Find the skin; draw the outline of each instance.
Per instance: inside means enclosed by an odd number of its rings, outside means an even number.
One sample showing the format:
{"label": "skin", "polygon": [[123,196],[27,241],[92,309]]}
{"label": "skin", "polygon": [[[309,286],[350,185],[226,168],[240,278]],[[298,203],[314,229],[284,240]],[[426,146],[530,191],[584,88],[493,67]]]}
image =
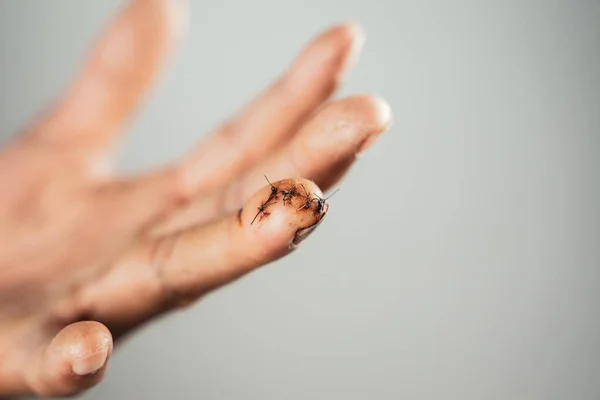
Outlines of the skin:
{"label": "skin", "polygon": [[[151,319],[194,303],[202,296],[296,250],[301,241],[324,220],[329,204],[318,213],[316,200],[301,210],[307,196],[298,185],[302,183],[311,197],[322,194],[340,182],[356,160],[392,122],[389,106],[377,96],[362,95],[330,101],[357,56],[365,36],[355,23],[336,26],[314,38],[274,83],[176,163],[136,176],[122,176],[113,170],[112,158],[123,127],[139,107],[164,62],[185,31],[187,12],[184,2],[171,0],[134,0],[120,10],[95,43],[80,70],[62,95],[0,152],[0,299],[0,396],[35,394],[39,396],[62,396],[78,394],[100,382],[106,373],[114,342]],[[252,223],[261,204],[267,203],[273,189],[264,179],[265,172],[278,191],[278,198]],[[282,196],[295,185],[297,190],[285,203]]]}

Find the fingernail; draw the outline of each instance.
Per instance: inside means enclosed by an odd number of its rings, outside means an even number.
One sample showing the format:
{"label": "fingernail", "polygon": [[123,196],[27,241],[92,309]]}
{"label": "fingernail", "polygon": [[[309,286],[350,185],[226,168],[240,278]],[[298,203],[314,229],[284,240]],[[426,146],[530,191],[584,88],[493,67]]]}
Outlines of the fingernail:
{"label": "fingernail", "polygon": [[354,67],[357,63],[360,56],[363,48],[366,41],[366,35],[364,29],[358,22],[347,23],[346,25],[352,35],[351,48],[348,55],[341,73],[342,77],[345,77],[349,70]]}
{"label": "fingernail", "polygon": [[294,249],[303,241],[315,230],[318,223],[308,228],[300,229],[296,232],[292,241],[290,242],[289,247],[290,249]]}
{"label": "fingernail", "polygon": [[351,64],[356,62],[361,53],[363,48],[366,41],[366,34],[364,28],[359,23],[353,22],[348,25],[352,32],[353,36],[352,47],[350,53],[349,61]]}
{"label": "fingernail", "polygon": [[375,119],[377,128],[375,132],[370,133],[363,141],[360,145],[357,151],[357,157],[359,156],[371,147],[378,139],[380,134],[389,129],[392,125],[393,119],[391,108],[385,100],[374,96],[373,99],[376,105],[377,115]]}
{"label": "fingernail", "polygon": [[296,231],[294,237],[290,243],[289,246],[290,249],[294,249],[312,233],[322,222],[325,217],[328,210],[328,208],[320,219],[320,220],[311,226],[305,228],[301,228]]}
{"label": "fingernail", "polygon": [[172,37],[173,42],[177,44],[181,42],[188,32],[190,23],[189,10],[189,5],[187,0],[167,0],[165,3],[167,10]]}
{"label": "fingernail", "polygon": [[99,370],[105,365],[108,355],[108,349],[105,349],[105,351],[97,353],[80,358],[78,358],[73,361],[72,368],[73,373],[80,376],[89,375],[95,373]]}

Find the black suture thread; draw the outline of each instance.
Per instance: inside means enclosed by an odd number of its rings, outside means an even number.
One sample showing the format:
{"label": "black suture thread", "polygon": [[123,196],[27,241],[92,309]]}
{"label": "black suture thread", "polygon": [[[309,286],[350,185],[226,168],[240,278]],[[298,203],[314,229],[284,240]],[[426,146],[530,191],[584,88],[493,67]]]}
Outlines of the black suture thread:
{"label": "black suture thread", "polygon": [[297,191],[296,190],[296,185],[292,185],[292,187],[287,191],[281,191],[281,192],[283,195],[283,204],[285,205],[286,200],[291,206],[292,202],[291,201],[294,195],[296,195]]}
{"label": "black suture thread", "polygon": [[315,200],[317,201],[317,207],[316,211],[317,213],[321,213],[322,212],[326,202],[329,199],[339,191],[339,189],[336,189],[332,194],[325,198],[321,198],[321,197],[313,193],[315,197],[315,198],[311,200],[311,202]]}
{"label": "black suture thread", "polygon": [[317,204],[315,212],[318,214],[322,213],[323,210],[327,200],[330,198],[340,190],[338,189],[335,191],[329,196],[325,198],[322,198],[314,193],[313,194],[315,197],[311,199],[310,196],[307,191],[303,184],[300,184],[304,190],[306,195],[306,197],[305,204],[297,210],[305,209],[303,208],[309,208],[312,202],[316,200]]}
{"label": "black suture thread", "polygon": [[271,200],[271,195],[267,201],[268,202],[263,203],[258,207],[258,211],[251,223],[251,226],[253,223],[260,214],[263,213],[264,216],[268,215],[265,210],[270,205],[275,204],[274,202],[270,202]]}
{"label": "black suture thread", "polygon": [[311,203],[312,203],[312,199],[311,199],[309,194],[305,187],[302,183],[300,183],[306,195],[306,197],[305,204],[301,207],[298,210],[298,211],[303,209],[305,208],[309,208]]}
{"label": "black suture thread", "polygon": [[265,174],[264,176],[267,181],[271,187],[271,194],[270,198],[274,196],[276,197],[278,189],[271,183]]}

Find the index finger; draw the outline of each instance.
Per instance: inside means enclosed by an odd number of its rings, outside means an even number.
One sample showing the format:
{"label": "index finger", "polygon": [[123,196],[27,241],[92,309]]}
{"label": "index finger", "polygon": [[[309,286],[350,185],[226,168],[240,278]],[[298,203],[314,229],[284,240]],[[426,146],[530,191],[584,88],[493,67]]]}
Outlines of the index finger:
{"label": "index finger", "polygon": [[64,143],[89,150],[93,153],[106,153],[114,143],[119,130],[139,105],[147,93],[167,55],[185,27],[187,11],[185,0],[133,0],[120,10],[106,29],[99,37],[75,79],[62,98],[43,121],[43,129],[36,130],[34,136],[46,141]]}

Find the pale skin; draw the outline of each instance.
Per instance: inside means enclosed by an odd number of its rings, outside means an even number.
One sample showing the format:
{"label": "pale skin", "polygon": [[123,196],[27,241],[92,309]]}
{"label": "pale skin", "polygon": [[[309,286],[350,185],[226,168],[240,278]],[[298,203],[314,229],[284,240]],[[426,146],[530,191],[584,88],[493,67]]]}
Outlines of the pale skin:
{"label": "pale skin", "polygon": [[[324,219],[328,206],[319,214],[316,200],[306,209],[303,186],[311,197],[322,196],[341,181],[357,159],[391,123],[390,107],[378,96],[366,95],[330,100],[359,53],[365,35],[356,23],[337,25],[313,39],[280,77],[230,120],[218,127],[178,162],[139,176],[120,176],[112,167],[112,156],[126,124],[138,110],[174,46],[185,31],[187,9],[181,0],[133,0],[119,11],[98,38],[76,76],[61,96],[0,152],[0,397],[24,394],[63,396],[78,394],[100,382],[106,373],[114,342],[151,319],[193,303],[207,293],[296,250],[302,239]],[[252,222],[272,191],[263,174],[280,190],[288,191],[296,184],[296,194],[283,201],[283,194]]]}

